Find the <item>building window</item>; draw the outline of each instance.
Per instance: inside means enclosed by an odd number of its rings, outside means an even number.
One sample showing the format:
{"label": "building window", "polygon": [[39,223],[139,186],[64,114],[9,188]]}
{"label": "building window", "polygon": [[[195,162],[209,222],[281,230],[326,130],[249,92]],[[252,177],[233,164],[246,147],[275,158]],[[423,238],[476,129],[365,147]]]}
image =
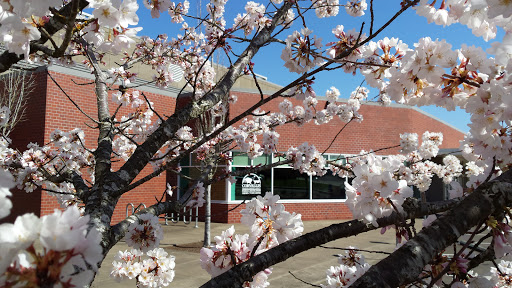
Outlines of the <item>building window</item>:
{"label": "building window", "polygon": [[[249,175],[235,176],[236,182],[231,184],[231,200],[249,200],[259,195],[264,196],[267,191],[271,191],[271,171],[267,170],[254,174],[257,176]],[[232,171],[242,170],[247,167],[233,167]],[[253,184],[255,178],[260,180],[259,184]],[[243,187],[243,186],[252,184],[256,187]],[[251,183],[246,183],[250,181]],[[248,181],[246,180],[251,179]]]}
{"label": "building window", "polygon": [[325,175],[320,177],[316,176],[312,176],[312,199],[346,199],[345,186],[344,184],[345,180],[337,176],[334,176],[331,172],[327,172]]}
{"label": "building window", "polygon": [[[236,182],[231,184],[231,200],[249,200],[259,195],[264,196],[267,191],[271,191],[272,179],[271,170],[267,170],[256,173],[254,175],[246,174],[248,175],[235,176]],[[245,153],[236,152],[232,152],[233,158],[231,171],[244,170],[249,166],[265,165],[270,164],[271,159],[270,155],[263,155],[251,160]]]}
{"label": "building window", "polygon": [[310,199],[309,191],[310,185],[310,177],[306,174],[302,174],[298,171],[290,168],[276,168],[272,170],[274,171],[273,178],[274,176],[273,194],[279,195],[281,199]]}
{"label": "building window", "polygon": [[[187,190],[192,181],[188,179],[198,179],[201,175],[201,161],[198,161],[195,153],[191,153],[188,157],[184,157],[180,162],[181,172],[185,177],[178,176],[178,188],[177,194],[178,200]],[[220,181],[212,184],[211,187],[211,200],[226,200],[226,187],[224,181]],[[226,169],[227,165],[223,164],[219,164],[216,168],[217,173],[221,173],[219,171]]]}
{"label": "building window", "polygon": [[[258,195],[263,195],[267,192],[271,192],[276,195],[279,195],[282,200],[342,200],[346,199],[344,183],[346,180],[334,175],[330,172],[323,176],[309,176],[291,168],[287,165],[272,168],[268,170],[256,173],[256,176],[247,175],[235,176],[236,182],[231,184],[231,200],[247,200]],[[260,156],[252,160],[245,154],[238,152],[233,152],[232,171],[240,171],[250,166],[265,165],[277,162],[285,159],[280,159],[274,158],[269,155]],[[344,156],[337,155],[323,155],[328,160],[336,160],[339,164],[344,164],[346,160]],[[258,184],[251,185],[254,177]],[[351,183],[351,178],[347,180]]]}

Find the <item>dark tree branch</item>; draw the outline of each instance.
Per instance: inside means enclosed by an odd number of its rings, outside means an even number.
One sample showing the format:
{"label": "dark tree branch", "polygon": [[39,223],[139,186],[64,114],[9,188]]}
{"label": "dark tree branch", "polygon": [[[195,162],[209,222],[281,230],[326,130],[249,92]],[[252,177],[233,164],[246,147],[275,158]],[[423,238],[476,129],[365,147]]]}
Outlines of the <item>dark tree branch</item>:
{"label": "dark tree branch", "polygon": [[123,238],[128,229],[129,225],[133,223],[139,219],[140,215],[148,213],[152,214],[157,216],[166,213],[178,213],[183,206],[176,201],[169,201],[157,203],[134,214],[128,217],[122,221],[113,226],[110,231],[110,241],[109,249],[113,246],[120,240]]}
{"label": "dark tree branch", "polygon": [[56,58],[61,57],[63,56],[68,46],[71,41],[75,26],[75,21],[77,16],[80,11],[81,10],[79,5],[80,0],[72,0],[70,4],[71,4],[71,10],[69,14],[65,16],[66,20],[66,28],[62,43],[54,52],[51,56]]}
{"label": "dark tree branch", "polygon": [[[292,4],[287,1],[281,8],[274,17],[271,26],[263,29],[254,37],[251,43],[218,83],[216,87],[196,102],[194,101],[187,105],[171,116],[154,132],[148,138],[144,143],[137,148],[133,154],[117,173],[125,175],[120,184],[124,186],[128,185],[140,172],[147,164],[162,145],[175,134],[178,129],[182,127],[191,120],[197,118],[213,107],[224,98],[226,97],[237,79],[243,75],[243,71],[260,48],[268,42],[275,27],[285,15],[286,12]],[[179,159],[172,161],[175,164]],[[159,173],[165,170],[163,167]]]}
{"label": "dark tree branch", "polygon": [[[65,5],[58,11],[58,15],[53,15],[49,20],[43,27],[47,34],[45,33],[41,34],[41,39],[31,41],[30,49],[30,53],[34,53],[42,49],[42,44],[46,43],[53,35],[66,26],[67,22],[63,16],[66,17],[71,15],[73,9],[72,8],[74,1],[72,1]],[[0,56],[0,73],[7,71],[11,66],[24,59],[24,55],[20,54],[20,55],[15,54],[8,51],[4,51]],[[82,11],[89,3],[85,0],[79,0],[79,11]]]}
{"label": "dark tree branch", "polygon": [[[333,224],[328,227],[311,232],[294,239],[288,241],[254,257],[243,263],[242,263],[205,283],[201,288],[212,287],[240,287],[246,281],[250,281],[255,274],[269,267],[305,251],[334,240],[351,236],[379,228],[358,220],[353,220],[348,222],[337,224]],[[391,225],[395,223],[402,217],[408,219],[424,216],[445,211],[453,207],[458,202],[454,200],[432,203],[422,203],[415,199],[408,199],[404,207],[404,213],[400,215],[394,212],[389,216],[377,220],[379,227],[383,227]]]}
{"label": "dark tree branch", "polygon": [[103,71],[102,71],[95,54],[91,46],[82,39],[82,45],[83,45],[89,61],[93,68],[93,72],[95,77],[95,90],[97,106],[99,133],[97,140],[98,146],[94,154],[96,162],[95,171],[95,182],[102,184],[105,178],[110,175],[111,167],[112,164],[111,157],[113,150],[112,145],[114,134],[114,127],[109,110],[108,89],[107,85],[108,75]]}
{"label": "dark tree branch", "polygon": [[420,231],[417,236],[410,240],[403,246],[388,257],[371,267],[369,271],[354,283],[351,287],[396,287],[414,281],[421,272],[423,268],[432,258],[454,242],[471,228],[475,226],[498,209],[508,206],[512,203],[512,170],[508,170],[500,176],[493,180],[480,186],[458,205],[440,217],[429,226]]}

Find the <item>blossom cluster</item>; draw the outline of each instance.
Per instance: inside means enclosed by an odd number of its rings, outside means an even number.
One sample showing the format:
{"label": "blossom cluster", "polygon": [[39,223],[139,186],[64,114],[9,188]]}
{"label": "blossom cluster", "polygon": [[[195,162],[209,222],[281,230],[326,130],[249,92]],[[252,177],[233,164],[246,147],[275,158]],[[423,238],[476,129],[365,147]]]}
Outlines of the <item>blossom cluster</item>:
{"label": "blossom cluster", "polygon": [[[138,9],[137,0],[109,1],[102,1],[90,0],[89,3],[89,8],[93,8],[92,13],[94,20],[77,32],[87,40],[94,44],[100,50],[107,51],[122,52],[136,42],[132,39],[141,28],[132,28],[129,26],[138,24],[138,17],[136,13]],[[51,7],[58,7],[62,5],[62,1],[56,0],[42,0],[35,3],[30,3],[26,1],[7,1],[0,2],[0,18],[2,41],[10,52],[25,55],[25,59],[32,59],[29,57],[30,49],[30,41],[37,40],[41,37],[42,32],[41,28],[49,21],[53,14],[49,9]],[[69,50],[70,54],[74,54],[71,47]]]}
{"label": "blossom cluster", "polygon": [[[89,285],[92,281],[99,264],[103,258],[102,249],[100,245],[101,236],[95,228],[89,228],[89,216],[81,216],[80,210],[75,206],[69,206],[64,212],[57,210],[52,214],[39,218],[32,213],[18,216],[13,224],[7,223],[0,225],[0,244],[2,248],[2,256],[0,256],[0,286],[5,287],[19,286],[38,287],[43,283],[46,285],[67,287],[71,286],[78,287]],[[43,247],[40,251],[36,246],[36,241]]]}
{"label": "blossom cluster", "polygon": [[321,38],[316,38],[316,36],[312,38],[310,36],[313,31],[312,31],[307,28],[303,28],[300,33],[296,30],[286,38],[286,48],[282,52],[281,57],[285,62],[285,67],[289,69],[290,72],[303,73],[308,71],[324,62],[322,58],[317,56],[317,54],[311,47],[321,48]]}
{"label": "blossom cluster", "polygon": [[129,225],[128,230],[125,236],[125,240],[128,246],[132,247],[143,252],[146,252],[155,248],[158,247],[160,242],[163,237],[163,231],[161,226],[159,223],[159,218],[151,213],[146,213],[138,216],[137,220]]}
{"label": "blossom cluster", "polygon": [[331,266],[326,272],[326,280],[327,284],[322,284],[321,287],[326,288],[334,288],[349,287],[353,283],[369,269],[370,265],[365,261],[365,257],[361,254],[357,253],[354,247],[348,247],[345,254],[338,255],[338,266]]}
{"label": "blossom cluster", "polygon": [[325,168],[326,164],[325,158],[316,150],[315,146],[304,143],[296,148],[292,147],[286,152],[287,159],[292,160],[292,164],[294,169],[306,174],[310,175],[319,176],[323,176],[327,172]]}
{"label": "blossom cluster", "polygon": [[[201,248],[201,267],[214,277],[223,273],[235,265],[246,261],[252,257],[282,243],[301,235],[303,231],[303,225],[300,214],[291,213],[284,210],[284,205],[277,203],[280,197],[267,192],[264,197],[258,196],[246,204],[246,208],[241,211],[242,217],[240,222],[250,228],[250,233],[241,235],[235,233],[234,225],[215,238],[216,245],[210,248]],[[244,283],[244,287],[266,287],[270,284],[267,281],[268,276],[271,272],[271,269],[267,269],[258,273],[253,277],[253,281]]]}
{"label": "blossom cluster", "polygon": [[491,267],[491,274],[492,276],[489,282],[492,282],[489,284],[494,285],[493,287],[501,288],[510,287],[512,284],[512,261],[502,260],[497,264],[497,267]]}
{"label": "blossom cluster", "polygon": [[248,1],[245,7],[246,13],[242,14],[238,14],[234,20],[234,25],[232,26],[236,29],[238,28],[242,28],[246,36],[252,33],[254,29],[260,30],[270,25],[271,19],[265,16],[265,6],[252,1]]}
{"label": "blossom cluster", "polygon": [[152,214],[146,213],[138,216],[136,220],[130,224],[125,235],[126,244],[133,248],[129,251],[118,251],[112,264],[113,268],[110,275],[118,281],[125,279],[136,279],[137,283],[137,287],[158,287],[167,286],[173,281],[175,273],[174,271],[175,263],[174,256],[170,256],[164,249],[158,247],[163,236],[163,230],[159,222],[159,218]]}
{"label": "blossom cluster", "polygon": [[[418,146],[418,136],[413,133],[406,133],[401,135],[401,142],[402,152],[406,155],[392,155],[385,158],[377,156],[373,153],[361,152],[361,155],[351,160],[345,169],[350,169],[355,177],[351,183],[345,182],[345,186],[347,190],[347,204],[355,217],[377,226],[376,220],[381,217],[389,215],[394,211],[401,212],[403,203],[407,197],[411,197],[413,192],[410,186],[414,185],[421,191],[425,191],[429,188],[433,174],[444,180],[445,184],[453,183],[454,179],[462,175],[463,168],[458,158],[452,155],[448,155],[443,158],[443,164],[437,164],[429,160],[437,156],[443,138],[441,133],[435,133],[427,131],[422,135],[422,143]],[[347,176],[343,171],[339,176]]]}
{"label": "blossom cluster", "polygon": [[120,251],[117,253],[112,263],[113,267],[110,276],[119,282],[125,279],[135,279],[137,283],[137,287],[159,287],[168,286],[173,281],[175,274],[174,270],[175,266],[175,260],[174,256],[170,255],[161,248],[155,248],[145,252],[135,249]]}
{"label": "blossom cluster", "polygon": [[412,189],[408,186],[407,181],[396,179],[392,172],[399,169],[402,164],[400,160],[404,159],[400,157],[391,157],[384,159],[377,157],[373,154],[369,154],[364,158],[363,162],[353,167],[353,172],[355,176],[351,184],[345,182],[347,197],[347,205],[356,218],[361,219],[378,227],[376,220],[379,218],[390,215],[394,211],[401,212],[403,203],[407,197],[411,197],[413,193]]}
{"label": "blossom cluster", "polygon": [[[307,72],[313,68],[321,65],[325,62],[321,56],[322,52],[319,50],[322,48],[321,39],[313,35],[310,37],[313,31],[305,27],[300,32],[295,31],[285,39],[286,45],[282,52],[281,58],[285,61],[285,66],[290,72],[303,73]],[[336,43],[328,43],[327,46],[334,45],[334,47],[329,49],[328,53],[334,58],[345,49],[353,46],[358,38],[355,31],[351,31],[346,34],[342,31],[344,26],[340,25],[332,32],[341,40]],[[312,7],[315,9],[316,16],[319,18],[331,17],[336,16],[339,12],[339,0],[315,0]],[[345,9],[348,14],[354,17],[358,17],[364,15],[367,8],[366,0],[346,1]],[[364,40],[364,36],[359,40]]]}
{"label": "blossom cluster", "polygon": [[9,215],[12,207],[12,203],[10,199],[7,198],[12,196],[12,194],[9,189],[14,187],[14,180],[11,174],[8,172],[4,170],[0,170],[0,219],[4,218]]}
{"label": "blossom cluster", "polygon": [[80,175],[84,172],[90,174],[93,181],[93,166],[94,162],[93,155],[85,146],[85,136],[82,130],[76,129],[66,132],[56,129],[50,136],[50,144],[43,146],[33,143],[29,143],[26,150],[21,152],[9,147],[11,139],[5,138],[0,142],[0,165],[11,173],[18,188],[30,192],[41,186],[45,185],[48,192],[56,197],[63,207],[74,204],[76,200],[75,193],[75,189],[68,183],[63,183],[55,184],[47,180],[48,175],[59,175],[63,171],[72,171]]}

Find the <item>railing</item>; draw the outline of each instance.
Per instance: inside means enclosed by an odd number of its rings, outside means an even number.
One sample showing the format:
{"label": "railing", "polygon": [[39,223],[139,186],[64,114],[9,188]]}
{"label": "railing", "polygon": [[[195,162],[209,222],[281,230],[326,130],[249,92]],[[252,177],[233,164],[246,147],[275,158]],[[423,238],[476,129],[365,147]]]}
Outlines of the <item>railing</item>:
{"label": "railing", "polygon": [[[187,214],[186,216],[187,209],[185,206],[182,213],[173,213],[165,214],[164,218],[165,220],[165,225],[169,225],[168,220],[171,220],[172,223],[176,223],[180,222],[180,217],[182,217],[182,219],[183,223],[187,225],[191,223],[193,218],[194,220],[195,218],[195,224],[194,228],[198,228],[198,207],[195,208],[195,215],[193,215],[193,211],[194,210],[190,209],[188,215],[188,221],[187,218]],[[130,216],[136,212],[142,207],[146,208],[146,205],[144,203],[140,203],[136,208],[133,204],[134,203],[128,203],[126,207],[126,217]],[[131,208],[131,214],[130,211],[130,206]]]}
{"label": "railing", "polygon": [[[126,207],[126,217],[127,217],[134,214],[136,212],[141,208],[141,205],[145,210],[146,206],[144,203],[140,203],[136,208],[133,204],[134,203],[128,203]],[[131,205],[131,213],[129,213],[129,208]]]}
{"label": "railing", "polygon": [[[198,228],[198,207],[195,208],[195,215],[193,215],[193,209],[190,209],[188,214],[187,216],[187,208],[185,207],[182,212],[178,213],[170,213],[166,214],[163,218],[165,219],[165,225],[169,225],[168,221],[169,219],[172,223],[176,223],[180,222],[180,216],[182,219],[183,223],[187,225],[191,223],[193,218],[194,220],[195,218],[195,224],[194,228]],[[187,221],[187,217],[188,215],[188,220]]]}

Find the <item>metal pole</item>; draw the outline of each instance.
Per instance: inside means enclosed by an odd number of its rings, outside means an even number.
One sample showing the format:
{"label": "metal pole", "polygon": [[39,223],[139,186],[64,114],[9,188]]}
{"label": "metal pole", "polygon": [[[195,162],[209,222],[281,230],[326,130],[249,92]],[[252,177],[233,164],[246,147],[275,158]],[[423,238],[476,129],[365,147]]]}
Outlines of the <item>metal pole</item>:
{"label": "metal pole", "polygon": [[204,218],[205,223],[204,238],[203,247],[210,247],[211,241],[210,235],[211,213],[211,185],[208,185],[205,192],[205,220]]}
{"label": "metal pole", "polygon": [[199,228],[198,223],[198,208],[196,205],[195,212],[195,224],[194,228]]}

